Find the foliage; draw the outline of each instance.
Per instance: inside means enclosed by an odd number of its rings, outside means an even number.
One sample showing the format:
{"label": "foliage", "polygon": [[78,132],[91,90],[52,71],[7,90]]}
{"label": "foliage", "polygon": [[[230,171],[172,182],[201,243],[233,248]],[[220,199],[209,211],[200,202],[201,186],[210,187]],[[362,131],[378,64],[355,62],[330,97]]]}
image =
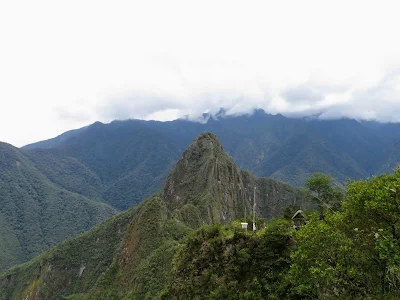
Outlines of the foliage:
{"label": "foliage", "polygon": [[[400,129],[399,124],[383,124],[371,122],[359,122],[347,119],[335,120],[311,120],[287,118],[281,115],[270,115],[261,110],[255,110],[252,115],[230,116],[220,113],[217,121],[211,117],[208,122],[200,123],[181,119],[169,122],[141,121],[137,120],[117,121],[108,124],[96,123],[76,131],[69,132],[50,140],[30,145],[26,148],[53,148],[78,160],[98,175],[107,186],[114,187],[113,182],[118,185],[109,192],[109,204],[120,209],[125,209],[149,196],[160,188],[174,162],[179,159],[182,149],[186,149],[196,136],[206,131],[215,133],[240,168],[249,170],[259,177],[271,177],[298,187],[304,186],[305,180],[316,172],[324,172],[342,183],[350,179],[358,179],[384,172],[391,172],[398,163],[400,156],[398,140]],[[121,186],[127,188],[127,175],[137,188],[133,195],[120,190]],[[113,205],[114,200],[118,205]]]}
{"label": "foliage", "polygon": [[[400,247],[399,242],[400,172],[349,183],[346,195],[338,194],[328,176],[317,174],[306,183],[320,205],[320,212],[308,214],[309,223],[294,231],[290,215],[310,194],[266,178],[257,178],[247,171],[241,171],[225,153],[214,135],[205,133],[186,151],[168,178],[161,193],[96,227],[89,232],[60,244],[24,265],[18,266],[0,277],[0,299],[16,298],[121,299],[362,299],[398,299],[400,295]],[[102,166],[92,173],[93,166],[85,168],[87,160],[93,163],[88,152],[80,152],[79,158],[63,160],[81,170],[81,178],[98,178],[111,182],[117,179]],[[268,218],[265,229],[259,221],[257,233],[241,230],[238,220],[247,220],[251,214],[255,186],[258,217]],[[304,155],[303,148],[298,146],[281,153],[288,162],[291,155]],[[82,191],[90,191],[96,184],[82,185]],[[271,216],[277,216],[288,206],[281,219],[273,220]],[[320,142],[308,140],[311,148]],[[102,161],[107,165],[112,156],[108,156]],[[63,178],[73,181],[68,171]],[[104,133],[103,128],[93,131],[100,135]],[[279,167],[279,162],[271,162],[270,166]],[[93,150],[97,157],[100,148]],[[133,132],[125,128],[127,135]],[[94,138],[90,145],[96,146]],[[66,146],[65,151],[73,151]]]}
{"label": "foliage", "polygon": [[340,299],[354,298],[365,299],[367,295],[366,291],[363,287],[362,282],[365,274],[359,270],[360,260],[359,253],[354,250],[354,241],[344,233],[339,226],[343,220],[340,212],[333,215],[328,215],[324,221],[321,221],[315,214],[308,224],[296,232],[295,237],[298,246],[291,256],[293,262],[290,271],[289,281],[294,283],[291,291],[292,297],[328,299]]}
{"label": "foliage", "polygon": [[[1,298],[35,295],[42,298],[97,299],[152,299],[161,297],[165,282],[169,282],[171,278],[172,261],[183,238],[189,233],[203,224],[228,223],[246,215],[246,208],[250,218],[253,191],[256,185],[257,216],[269,217],[279,214],[282,206],[289,203],[303,203],[302,193],[289,186],[270,179],[258,179],[248,172],[244,172],[237,168],[230,157],[222,151],[222,147],[214,135],[206,133],[198,138],[192,147],[186,152],[188,160],[181,159],[167,181],[163,192],[141,203],[125,213],[95,228],[79,238],[70,240],[52,249],[33,261],[9,271],[0,280]],[[241,240],[256,244],[258,240],[244,234],[238,229],[233,242]],[[231,292],[230,285],[234,284],[235,279],[222,289],[214,291],[214,299]],[[242,250],[239,262],[244,266],[250,254],[239,245],[238,250]],[[256,287],[264,284],[262,280],[253,277],[247,284]],[[256,296],[254,291],[246,290],[243,297],[251,298]],[[256,227],[263,228],[265,221],[258,218]],[[268,207],[267,214],[258,207]],[[108,238],[111,243],[107,246],[103,244]],[[254,255],[260,255],[254,248]],[[178,205],[173,201],[183,201]],[[274,279],[279,274],[271,274]],[[218,160],[218,169],[214,167]],[[251,192],[245,191],[250,186]],[[275,243],[267,243],[272,247]]]}
{"label": "foliage", "polygon": [[[393,174],[349,183],[347,193],[340,210],[327,212],[322,220],[317,212],[310,215],[309,223],[298,230],[292,231],[288,221],[273,221],[268,224],[266,229],[255,235],[249,234],[236,227],[211,226],[202,228],[187,238],[175,260],[174,275],[168,290],[164,291],[165,299],[244,299],[248,296],[252,299],[398,299],[400,295],[400,249],[398,232],[399,228],[400,202],[400,169]],[[314,187],[310,183],[310,188],[323,197],[326,190],[318,188],[329,186],[330,181],[325,177],[319,176]]]}
{"label": "foliage", "polygon": [[400,182],[400,171],[396,170],[394,174],[389,175],[385,174],[371,179],[351,182],[348,187],[347,195],[343,201],[341,211],[330,214],[322,221],[314,216],[307,226],[296,232],[295,237],[298,247],[292,255],[293,262],[290,273],[289,280],[298,284],[293,293],[303,297],[333,298],[384,299],[394,299],[400,297],[400,266],[399,262],[400,254],[399,238],[397,234],[399,229],[398,219],[400,214],[398,187]]}
{"label": "foliage", "polygon": [[[36,294],[39,299],[52,298],[57,290],[57,297],[86,291],[91,288],[96,281],[99,275],[106,271],[111,263],[113,254],[118,248],[122,237],[131,218],[137,213],[137,208],[132,210],[115,216],[96,226],[90,231],[73,238],[69,239],[45,252],[41,255],[26,263],[15,267],[6,272],[0,282],[0,299],[23,299],[28,295]],[[74,281],[74,284],[68,284]]]}
{"label": "foliage", "polygon": [[309,190],[312,194],[312,200],[316,202],[321,216],[323,216],[325,212],[331,210],[333,211],[338,209],[340,205],[343,195],[342,191],[338,188],[334,188],[332,185],[334,181],[331,177],[322,173],[315,173],[313,176],[307,179],[305,185]]}
{"label": "foliage", "polygon": [[179,299],[279,299],[286,293],[285,286],[281,286],[283,275],[290,267],[291,227],[287,221],[272,221],[265,229],[254,234],[237,227],[216,225],[203,227],[188,236],[176,257],[174,264],[173,278],[169,289],[166,298]]}
{"label": "foliage", "polygon": [[[116,210],[105,204],[77,193],[65,189],[54,183],[39,170],[33,162],[18,149],[6,144],[0,143],[0,252],[0,272],[4,271],[13,265],[24,262],[38,255],[42,252],[70,237],[74,236],[89,229],[98,223],[115,214]],[[75,176],[79,182],[80,174],[89,175],[80,173]],[[89,188],[85,190],[89,193]]]}

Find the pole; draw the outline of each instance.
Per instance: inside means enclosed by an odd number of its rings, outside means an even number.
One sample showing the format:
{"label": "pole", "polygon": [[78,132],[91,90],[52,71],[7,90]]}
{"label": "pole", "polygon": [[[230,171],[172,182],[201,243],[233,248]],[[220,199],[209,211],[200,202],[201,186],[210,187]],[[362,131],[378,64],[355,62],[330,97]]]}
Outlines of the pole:
{"label": "pole", "polygon": [[254,198],[253,202],[254,200],[253,205],[253,232],[256,231],[255,218],[256,201],[256,188],[254,185]]}
{"label": "pole", "polygon": [[247,188],[244,188],[244,191],[243,204],[245,212],[245,221],[246,223],[247,216],[246,201],[247,203],[246,199],[247,195]]}

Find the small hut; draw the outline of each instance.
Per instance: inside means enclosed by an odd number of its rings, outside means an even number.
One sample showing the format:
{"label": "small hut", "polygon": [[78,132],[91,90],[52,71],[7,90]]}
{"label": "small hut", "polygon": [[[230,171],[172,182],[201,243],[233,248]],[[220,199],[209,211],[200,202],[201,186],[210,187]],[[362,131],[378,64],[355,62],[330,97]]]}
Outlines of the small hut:
{"label": "small hut", "polygon": [[246,229],[247,231],[248,223],[246,222],[242,222],[241,225],[242,229]]}
{"label": "small hut", "polygon": [[293,228],[297,230],[298,229],[302,226],[306,225],[308,223],[308,219],[304,212],[302,210],[298,210],[293,216],[292,218],[293,224],[294,222]]}

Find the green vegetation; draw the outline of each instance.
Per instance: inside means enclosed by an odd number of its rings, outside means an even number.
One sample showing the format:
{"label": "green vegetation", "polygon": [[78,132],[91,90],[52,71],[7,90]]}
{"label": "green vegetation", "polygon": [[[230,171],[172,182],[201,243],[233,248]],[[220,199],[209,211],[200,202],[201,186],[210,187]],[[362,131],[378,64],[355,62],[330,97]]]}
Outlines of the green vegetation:
{"label": "green vegetation", "polygon": [[[107,125],[98,122],[79,132],[57,148],[45,149],[41,150],[40,157],[47,153],[52,156],[65,161],[73,160],[82,164],[87,170],[82,170],[75,167],[69,167],[85,178],[84,185],[72,182],[72,188],[98,193],[106,203],[119,210],[127,209],[160,190],[163,182],[176,161],[178,160],[181,149],[160,132],[149,132],[147,126],[136,121],[116,122]],[[23,150],[31,157],[36,157],[40,149]],[[49,165],[49,161],[46,157],[44,164],[35,159],[39,169]],[[55,177],[58,185],[60,180],[60,176]]]}
{"label": "green vegetation", "polygon": [[85,231],[114,214],[116,210],[105,204],[88,198],[80,194],[69,191],[51,182],[43,173],[38,170],[31,160],[17,149],[8,144],[0,143],[0,269],[0,273],[16,264],[24,262],[38,255],[42,252],[70,237]]}
{"label": "green vegetation", "polygon": [[184,154],[169,176],[161,193],[148,199],[124,213],[113,218],[97,226],[87,233],[62,243],[26,264],[11,269],[0,278],[0,299],[29,297],[28,299],[58,298],[79,299],[154,299],[162,296],[166,282],[171,282],[173,259],[181,246],[183,238],[190,232],[204,224],[228,224],[236,219],[250,215],[255,187],[258,206],[256,212],[259,217],[268,218],[279,215],[282,207],[292,204],[305,205],[306,198],[303,192],[284,184],[268,179],[258,179],[248,172],[238,169],[231,158],[223,151],[221,145],[215,135],[206,132],[197,138]]}
{"label": "green vegetation", "polygon": [[[0,282],[6,292],[0,293],[0,299],[18,290],[17,297],[35,293],[39,298],[68,296],[68,299],[398,299],[400,295],[400,246],[398,241],[400,198],[400,169],[393,174],[349,183],[346,196],[342,200],[336,211],[328,210],[322,220],[319,216],[319,212],[309,213],[309,222],[296,231],[291,220],[283,218],[270,221],[255,233],[242,229],[238,220],[225,225],[205,225],[194,231],[175,219],[168,211],[162,199],[155,197],[122,215],[115,217],[86,234],[66,242],[31,262],[5,274]],[[95,256],[91,248],[103,233],[105,239],[111,238],[111,246],[99,245],[106,250]],[[91,262],[108,261],[109,265],[101,274],[93,271]],[[48,270],[48,261],[63,263],[57,267],[53,264],[49,271],[43,272],[42,266]],[[64,285],[55,289],[53,285],[59,278]],[[310,181],[320,181],[322,174],[316,174]],[[82,266],[89,268],[82,273],[81,278],[77,278]],[[73,246],[79,244],[82,249],[78,253]],[[34,264],[36,271],[26,277]],[[9,286],[8,282],[18,283],[22,286]],[[124,232],[118,236],[114,235],[115,230]],[[27,289],[25,282],[30,283]],[[47,282],[44,289],[43,282]]]}
{"label": "green vegetation", "polygon": [[[122,237],[129,223],[129,220],[137,214],[137,209],[134,208],[127,212],[118,215],[109,219],[103,223],[96,226],[91,231],[70,239],[53,248],[32,260],[22,265],[17,266],[9,270],[4,276],[0,285],[0,299],[22,299],[29,295],[31,299],[41,299],[49,296],[54,296],[54,291],[58,291],[60,296],[77,292],[82,292],[87,290],[92,287],[100,275],[106,271],[112,261],[112,257],[114,253],[118,248]],[[75,285],[67,284],[73,280]]]}
{"label": "green vegetation", "polygon": [[224,152],[215,134],[209,133],[202,133],[183,154],[181,158],[166,180],[163,189],[163,196],[169,208],[177,211],[176,213],[193,228],[199,225],[223,222],[243,217],[251,212],[254,199],[254,187],[258,210],[258,215],[268,219],[277,216],[287,205],[296,203],[301,206],[306,207],[306,195],[301,191],[290,186],[267,178],[258,178],[249,172],[240,170],[236,165],[231,157]]}
{"label": "green vegetation", "polygon": [[[318,212],[310,214],[309,222],[298,230],[294,230],[288,220],[282,219],[269,222],[266,227],[255,234],[244,231],[235,224],[231,226],[216,225],[203,227],[186,238],[174,260],[173,277],[164,291],[164,299],[398,299],[400,295],[400,246],[399,242],[400,186],[400,169],[393,174],[384,175],[367,180],[357,181],[349,183],[346,197],[342,200],[336,211],[325,211],[325,217],[321,219]],[[323,187],[331,190],[329,177],[317,174],[307,182],[316,191]]]}
{"label": "green vegetation", "polygon": [[314,176],[307,179],[305,184],[308,189],[312,195],[312,199],[316,204],[321,218],[323,218],[326,212],[338,210],[341,201],[343,197],[343,193],[341,189],[337,187],[335,188],[332,186],[333,182],[332,178],[322,173],[315,173]]}
{"label": "green vegetation", "polygon": [[[226,116],[222,110],[217,121],[211,117],[206,123],[202,124],[181,119],[169,122],[141,121],[137,120],[115,121],[109,124],[96,123],[76,131],[67,132],[59,137],[27,146],[28,149],[40,148],[57,150],[64,155],[77,159],[97,175],[110,190],[105,197],[108,204],[119,209],[126,209],[146,198],[160,189],[169,171],[178,159],[183,149],[187,148],[196,136],[206,131],[215,133],[240,168],[248,170],[259,177],[269,177],[299,187],[303,187],[306,179],[319,171],[331,176],[338,182],[343,183],[350,179],[358,179],[386,172],[392,172],[400,160],[400,124],[385,124],[344,119],[338,120],[308,120],[287,118],[281,115],[271,115],[257,109],[252,115]],[[136,188],[129,190],[129,185]]]}
{"label": "green vegetation", "polygon": [[[216,133],[231,156],[212,161],[195,174],[178,172],[177,180],[182,182],[181,186],[173,186],[181,192],[180,200],[175,199],[168,204],[169,209],[174,202],[180,208],[174,212],[175,216],[193,229],[206,223],[215,222],[221,218],[226,221],[250,213],[252,205],[252,187],[257,186],[256,197],[262,210],[259,216],[270,218],[278,215],[285,207],[302,201],[306,195],[291,187],[266,178],[260,179],[231,165],[232,158],[240,168],[249,170],[258,176],[266,176],[303,188],[306,180],[316,172],[323,172],[333,177],[336,183],[341,184],[350,178],[359,179],[383,172],[392,172],[400,159],[399,144],[400,128],[399,124],[379,124],[345,119],[332,121],[290,119],[258,110],[252,115],[229,117],[220,112],[218,121],[212,118],[203,124],[180,120],[169,122],[150,122],[136,120],[116,121],[106,124],[98,122],[86,127],[64,133],[58,137],[19,149],[12,148],[25,159],[14,159],[0,148],[0,157],[10,161],[10,165],[0,170],[3,175],[1,184],[0,199],[4,205],[0,210],[0,229],[3,239],[0,244],[0,271],[29,259],[67,238],[90,228],[116,211],[125,210],[160,191],[170,171],[195,136],[207,130]],[[31,172],[21,175],[26,177],[26,181],[18,179],[19,173],[6,168],[15,168],[17,160]],[[320,209],[335,209],[334,203],[319,204]],[[182,199],[186,199],[187,205],[180,206]],[[197,159],[194,151],[190,159]],[[222,176],[212,172],[221,172]]]}
{"label": "green vegetation", "polygon": [[385,299],[396,299],[400,296],[399,275],[399,238],[397,234],[399,227],[398,220],[400,211],[398,190],[400,186],[400,169],[393,174],[384,175],[367,180],[352,182],[348,187],[347,196],[342,202],[341,211],[329,214],[325,220],[320,220],[314,217],[309,224],[297,232],[295,236],[298,246],[293,255],[294,263],[291,268],[292,279],[298,282],[297,292],[301,295],[307,295],[311,294],[326,299],[332,298]]}
{"label": "green vegetation", "polygon": [[188,236],[175,257],[172,279],[163,294],[164,299],[283,299],[289,291],[284,282],[291,264],[290,251],[293,247],[290,222],[285,220],[271,221],[266,228],[262,229],[255,234],[244,231],[237,223],[231,226],[223,226],[219,225],[205,226]]}
{"label": "green vegetation", "polygon": [[[400,170],[369,179],[349,182],[345,192],[337,187],[329,176],[317,173],[306,181],[307,191],[300,191],[273,180],[254,177],[251,173],[238,169],[231,158],[225,154],[215,134],[205,133],[197,138],[185,152],[167,179],[161,192],[127,211],[110,219],[78,237],[70,239],[44,253],[26,264],[15,267],[0,277],[0,299],[244,299],[399,299],[400,292]],[[251,210],[255,192],[257,203],[257,232],[241,229],[241,221],[252,219]],[[303,210],[300,217],[307,216],[295,228],[292,216],[299,209]]]}
{"label": "green vegetation", "polygon": [[103,187],[100,178],[92,171],[83,164],[74,158],[61,155],[55,151],[49,150],[37,150],[35,151],[24,151],[23,154],[32,161],[36,168],[41,172],[52,182],[56,185],[61,187],[69,191],[79,194],[96,201],[105,202],[101,192]]}

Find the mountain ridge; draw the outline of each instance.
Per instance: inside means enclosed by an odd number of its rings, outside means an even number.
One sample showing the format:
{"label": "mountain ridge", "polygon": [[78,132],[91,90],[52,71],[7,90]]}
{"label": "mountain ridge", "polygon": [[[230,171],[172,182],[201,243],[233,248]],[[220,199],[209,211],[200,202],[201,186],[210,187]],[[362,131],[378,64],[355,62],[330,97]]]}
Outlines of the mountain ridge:
{"label": "mountain ridge", "polygon": [[87,230],[99,222],[116,213],[116,210],[105,204],[67,190],[55,184],[36,168],[35,164],[17,148],[5,143],[0,143],[0,220],[2,235],[0,258],[0,272],[14,265],[30,259],[67,238]]}
{"label": "mountain ridge", "polygon": [[[98,225],[88,232],[64,242],[26,264],[11,269],[0,278],[0,300],[8,297],[32,299],[63,297],[71,299],[105,299],[127,297],[139,299],[152,299],[159,294],[170,275],[173,257],[179,247],[180,240],[189,232],[205,224],[225,223],[246,215],[242,202],[248,209],[249,216],[253,198],[249,197],[242,199],[238,187],[229,188],[234,179],[241,182],[243,188],[247,183],[252,193],[256,185],[257,215],[265,217],[277,216],[284,206],[292,204],[303,205],[307,196],[300,191],[287,185],[270,179],[256,178],[248,172],[237,169],[229,155],[225,153],[215,135],[210,133],[202,133],[184,153],[166,181],[163,191],[126,211]],[[218,172],[208,172],[210,165],[214,164],[216,158],[220,159]],[[227,208],[231,208],[232,214],[224,214]],[[191,195],[192,190],[196,195]]]}
{"label": "mountain ridge", "polygon": [[[209,117],[206,123],[198,123],[183,119],[165,122],[136,120],[114,121],[108,124],[102,124],[104,128],[113,128],[115,136],[120,135],[116,123],[121,127],[132,128],[140,127],[150,136],[161,134],[165,142],[171,143],[167,151],[175,155],[170,164],[174,163],[182,150],[188,147],[195,136],[205,131],[214,132],[240,168],[249,170],[260,177],[271,177],[298,187],[304,186],[305,179],[316,172],[323,172],[327,173],[342,183],[350,179],[359,179],[385,172],[392,172],[400,159],[400,155],[397,150],[400,139],[400,124],[392,123],[385,124],[368,121],[359,121],[348,119],[329,120],[288,118],[281,115],[269,115],[262,110],[255,110],[252,115],[226,116],[223,112],[214,117]],[[53,147],[58,148],[71,143],[72,138]],[[78,158],[76,153],[68,153],[73,157]],[[296,174],[292,174],[291,170],[296,170]],[[298,149],[295,154],[292,149]],[[77,136],[85,134],[81,132]],[[35,147],[35,144],[29,146]]]}
{"label": "mountain ridge", "polygon": [[[269,177],[299,187],[303,186],[305,179],[317,171],[332,175],[340,185],[349,179],[363,178],[384,172],[391,172],[400,160],[400,124],[382,124],[344,119],[331,121],[292,119],[279,115],[270,115],[260,110],[251,115],[228,117],[222,113],[217,117],[211,117],[203,124],[181,119],[176,121],[164,122],[135,120],[123,121],[115,121],[109,124],[97,122],[89,126],[70,132],[47,145],[44,150],[33,146],[17,150],[30,161],[30,168],[43,175],[37,182],[41,182],[44,177],[56,199],[60,199],[61,190],[74,199],[86,199],[82,203],[93,201],[106,204],[117,210],[124,210],[160,191],[171,169],[181,156],[181,152],[192,142],[195,136],[205,131],[216,133],[225,149],[238,167],[249,170],[259,177]],[[236,214],[220,202],[220,208],[206,215],[188,205],[181,214],[185,216],[188,212],[207,218],[219,218],[219,214]],[[218,190],[216,184],[212,192],[217,195],[226,192],[228,198],[244,194],[242,182],[233,189]],[[20,226],[18,222],[8,221],[2,228],[11,233],[10,226]],[[268,179],[259,184],[261,188],[267,189]],[[274,205],[268,204],[271,208],[276,206],[279,211],[281,205],[277,199]],[[27,260],[18,254],[19,260],[13,262],[17,263]],[[16,195],[7,194],[6,198],[15,199]],[[30,187],[26,185],[22,190],[31,191]],[[193,227],[202,222],[195,221]],[[218,169],[209,167],[210,172]],[[60,208],[65,205],[59,200]],[[11,250],[14,246],[10,245],[6,247]],[[246,203],[246,210],[251,210]],[[45,243],[46,247],[54,244]],[[214,198],[210,195],[209,202]],[[236,173],[244,174],[242,170]],[[22,193],[18,197],[25,197]]]}

